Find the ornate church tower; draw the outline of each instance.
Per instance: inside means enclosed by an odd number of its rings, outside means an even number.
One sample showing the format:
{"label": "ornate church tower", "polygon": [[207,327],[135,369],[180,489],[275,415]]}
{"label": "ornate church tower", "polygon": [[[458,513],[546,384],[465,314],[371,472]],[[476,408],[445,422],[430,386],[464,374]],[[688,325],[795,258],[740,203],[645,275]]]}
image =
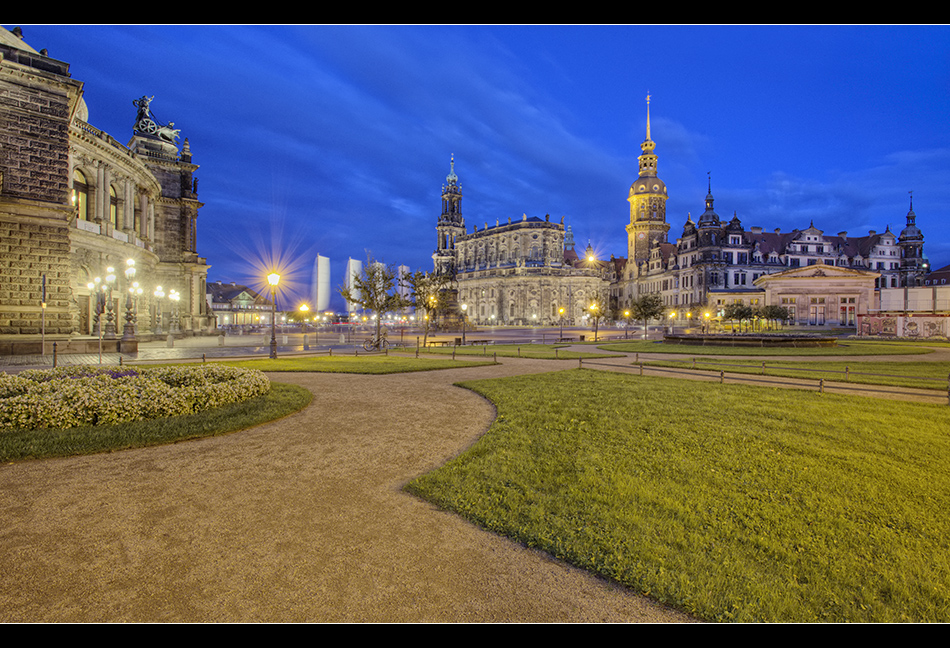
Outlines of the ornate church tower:
{"label": "ornate church tower", "polygon": [[437,274],[447,274],[454,279],[457,266],[457,262],[455,244],[456,238],[465,234],[465,225],[461,210],[461,203],[462,195],[457,176],[454,172],[454,154],[451,160],[450,172],[442,189],[442,212],[437,223],[437,248],[433,255],[434,269]]}
{"label": "ornate church tower", "polygon": [[649,259],[651,248],[658,243],[666,242],[669,226],[666,222],[666,211],[667,189],[665,183],[657,177],[657,157],[654,153],[655,144],[651,139],[650,130],[649,95],[647,95],[647,106],[646,140],[640,145],[643,152],[639,159],[639,177],[630,188],[628,199],[630,206],[630,224],[626,226],[628,237],[628,260],[637,266]]}

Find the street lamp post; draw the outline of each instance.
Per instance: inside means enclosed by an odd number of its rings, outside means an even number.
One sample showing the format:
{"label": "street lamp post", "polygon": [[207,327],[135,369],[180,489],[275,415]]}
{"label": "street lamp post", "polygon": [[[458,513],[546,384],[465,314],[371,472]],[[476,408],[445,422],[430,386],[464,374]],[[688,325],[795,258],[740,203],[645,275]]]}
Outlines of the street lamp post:
{"label": "street lamp post", "polygon": [[155,328],[155,335],[161,335],[162,331],[162,314],[161,305],[162,299],[166,296],[161,285],[158,285],[153,294],[156,299]]}
{"label": "street lamp post", "polygon": [[268,282],[271,287],[272,297],[272,335],[270,345],[270,359],[277,359],[276,323],[276,290],[281,276],[275,272],[268,275],[267,278]]}
{"label": "street lamp post", "polygon": [[564,336],[563,335],[563,323],[564,313],[565,309],[561,306],[558,311],[559,315],[559,341],[563,340]]}
{"label": "street lamp post", "polygon": [[95,309],[94,328],[98,341],[99,362],[100,366],[102,362],[102,326],[101,317],[105,307],[104,302],[104,292],[100,287],[101,279],[97,276],[94,281],[87,284],[91,294],[95,294]]}
{"label": "street lamp post", "polygon": [[593,319],[594,329],[594,342],[598,342],[598,307],[596,303],[592,303],[590,309],[591,315]]}
{"label": "street lamp post", "polygon": [[169,327],[169,335],[177,334],[180,330],[180,323],[178,306],[181,296],[176,289],[169,290],[169,299],[171,302],[171,309]]}
{"label": "street lamp post", "polygon": [[625,339],[629,338],[628,337],[629,327],[629,322],[630,312],[631,311],[628,310],[624,311],[625,323]]}
{"label": "street lamp post", "polygon": [[107,321],[105,334],[105,338],[111,340],[116,339],[116,315],[115,317],[112,295],[113,286],[116,281],[115,271],[113,267],[108,267],[103,289],[106,295]]}
{"label": "street lamp post", "polygon": [[466,342],[465,336],[466,330],[466,318],[467,304],[462,303],[461,307],[462,313],[462,345],[464,346]]}
{"label": "street lamp post", "polygon": [[126,313],[125,317],[126,321],[123,331],[123,340],[130,341],[135,339],[134,308],[133,296],[138,284],[133,281],[136,273],[135,262],[133,259],[128,259],[126,263],[126,269],[124,273],[126,277],[127,285]]}
{"label": "street lamp post", "polygon": [[303,319],[302,323],[303,339],[303,350],[309,350],[308,335],[308,325],[309,319],[307,316],[310,307],[306,304],[302,304],[298,309]]}

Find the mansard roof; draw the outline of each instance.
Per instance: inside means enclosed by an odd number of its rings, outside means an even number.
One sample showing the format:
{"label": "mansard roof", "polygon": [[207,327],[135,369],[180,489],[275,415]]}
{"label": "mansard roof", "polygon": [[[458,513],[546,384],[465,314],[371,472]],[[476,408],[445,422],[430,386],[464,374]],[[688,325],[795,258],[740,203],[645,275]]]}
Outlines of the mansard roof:
{"label": "mansard roof", "polygon": [[[777,229],[773,232],[765,232],[756,226],[747,231],[737,226],[738,220],[735,216],[728,225],[722,225],[714,229],[722,236],[741,234],[742,244],[754,247],[765,257],[772,254],[785,255],[789,249],[789,245],[804,240],[809,236],[817,236],[820,240],[811,242],[832,245],[834,253],[852,258],[857,257],[866,258],[870,257],[875,247],[887,242],[894,243],[896,238],[889,228],[882,233],[871,231],[867,236],[855,237],[848,237],[846,231],[830,237],[812,225],[804,230],[796,229],[786,232]],[[697,234],[689,221],[684,229],[684,237]]]}
{"label": "mansard roof", "polygon": [[248,297],[256,303],[266,304],[270,303],[268,299],[247,286],[233,283],[223,283],[219,281],[212,283],[206,283],[206,293],[211,295],[212,303],[230,303],[236,300],[243,294],[247,294]]}

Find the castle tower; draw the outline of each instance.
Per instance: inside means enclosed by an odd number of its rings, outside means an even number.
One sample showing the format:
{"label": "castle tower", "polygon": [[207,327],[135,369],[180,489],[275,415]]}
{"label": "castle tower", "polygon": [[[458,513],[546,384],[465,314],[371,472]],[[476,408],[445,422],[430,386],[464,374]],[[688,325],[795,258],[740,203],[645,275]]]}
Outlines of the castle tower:
{"label": "castle tower", "polygon": [[700,229],[711,228],[720,228],[720,220],[714,209],[714,199],[711,190],[711,175],[710,175],[707,195],[705,201],[705,211],[700,217],[697,225]]}
{"label": "castle tower", "polygon": [[642,154],[639,158],[639,176],[630,188],[628,199],[630,206],[630,223],[625,227],[628,234],[628,259],[637,265],[648,260],[651,248],[658,243],[666,242],[669,226],[666,222],[666,211],[667,189],[665,183],[657,177],[657,157],[654,152],[655,144],[651,139],[649,105],[650,98],[648,94],[647,105],[646,138],[641,145]]}
{"label": "castle tower", "polygon": [[906,218],[906,227],[901,231],[898,242],[901,253],[900,273],[902,286],[913,286],[918,285],[922,277],[926,272],[923,250],[923,235],[921,231],[915,224],[916,216],[913,209],[911,194],[909,211]]}
{"label": "castle tower", "polygon": [[433,255],[434,271],[438,274],[447,274],[454,279],[456,270],[456,253],[455,244],[456,238],[465,234],[465,225],[461,210],[461,204],[462,194],[458,179],[454,171],[454,155],[452,155],[450,171],[442,188],[442,212],[437,223],[437,248]]}

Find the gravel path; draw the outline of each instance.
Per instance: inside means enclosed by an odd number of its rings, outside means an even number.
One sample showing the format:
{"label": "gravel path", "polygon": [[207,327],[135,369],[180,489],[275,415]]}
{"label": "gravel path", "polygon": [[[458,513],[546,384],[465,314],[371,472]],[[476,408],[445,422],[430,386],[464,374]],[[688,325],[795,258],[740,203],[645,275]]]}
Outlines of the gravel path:
{"label": "gravel path", "polygon": [[403,484],[463,450],[488,428],[494,414],[491,405],[477,395],[452,385],[458,380],[547,371],[576,366],[576,362],[505,359],[500,366],[382,376],[301,373],[272,375],[272,379],[304,385],[316,395],[310,407],[285,419],[231,435],[153,448],[82,457],[0,465],[0,622],[671,622],[691,619],[550,558],[489,533],[402,492]]}
{"label": "gravel path", "polygon": [[[673,622],[693,620],[628,591],[487,532],[402,492],[402,485],[465,449],[487,429],[495,413],[489,402],[452,384],[461,380],[576,368],[577,361],[538,361],[502,358],[497,366],[382,376],[304,373],[271,375],[274,380],[304,385],[316,395],[310,407],[288,418],[234,434],[161,447],[74,458],[0,465],[0,622]],[[944,393],[916,394],[868,389],[866,395],[946,402]],[[910,358],[947,361],[950,350]],[[616,358],[591,369],[614,363],[629,367],[630,358]],[[695,379],[718,379],[697,371]]]}

